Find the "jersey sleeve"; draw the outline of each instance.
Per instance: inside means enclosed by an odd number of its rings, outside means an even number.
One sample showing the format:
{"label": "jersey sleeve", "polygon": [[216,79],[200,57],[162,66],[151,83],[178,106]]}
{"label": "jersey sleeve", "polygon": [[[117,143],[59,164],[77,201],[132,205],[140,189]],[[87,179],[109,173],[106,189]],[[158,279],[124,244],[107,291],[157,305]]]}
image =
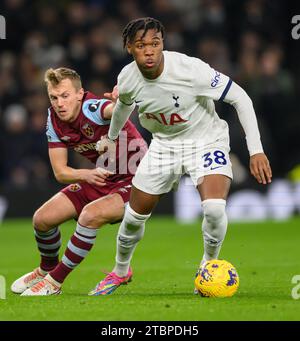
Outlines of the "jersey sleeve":
{"label": "jersey sleeve", "polygon": [[231,86],[232,81],[229,77],[214,69],[208,64],[197,58],[193,58],[193,77],[195,77],[194,88],[196,92],[196,95],[208,97],[214,100],[224,100]]}
{"label": "jersey sleeve", "polygon": [[46,130],[46,134],[48,142],[48,147],[51,148],[67,148],[66,144],[62,141],[60,139],[57,135],[54,128],[51,118],[51,113],[49,109],[48,110],[48,114]]}
{"label": "jersey sleeve", "polygon": [[103,115],[105,107],[111,103],[111,101],[104,99],[99,99],[95,98],[93,99],[89,99],[84,101],[82,108],[83,114],[89,119],[95,123],[99,125],[108,125],[111,121],[107,119],[104,119],[104,115]]}
{"label": "jersey sleeve", "polygon": [[123,104],[129,106],[133,105],[134,101],[132,94],[129,88],[128,89],[128,85],[130,82],[127,75],[128,71],[126,67],[121,71],[121,72],[118,77],[117,86],[118,86],[119,96],[119,101]]}
{"label": "jersey sleeve", "polygon": [[121,130],[124,126],[126,122],[129,118],[135,107],[134,99],[132,93],[129,88],[130,80],[129,81],[130,76],[130,72],[128,72],[128,66],[121,71],[118,77],[118,85],[117,83],[119,93],[119,97],[113,111],[112,119],[108,133],[108,137],[113,140],[117,139]]}
{"label": "jersey sleeve", "polygon": [[238,116],[240,122],[244,130],[246,137],[247,146],[249,151],[250,156],[254,155],[258,153],[263,153],[263,147],[261,142],[259,130],[256,116],[252,101],[246,92],[237,83],[233,82],[224,101],[232,105],[236,109]]}

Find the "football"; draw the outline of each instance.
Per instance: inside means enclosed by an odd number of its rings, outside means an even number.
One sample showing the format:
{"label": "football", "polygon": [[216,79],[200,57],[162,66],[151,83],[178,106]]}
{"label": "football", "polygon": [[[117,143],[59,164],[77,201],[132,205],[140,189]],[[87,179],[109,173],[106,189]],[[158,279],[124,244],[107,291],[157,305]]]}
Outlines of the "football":
{"label": "football", "polygon": [[197,273],[195,280],[195,286],[201,296],[208,297],[229,297],[233,296],[236,292],[239,286],[239,277],[237,272],[234,266],[230,263],[225,260],[213,259],[215,260],[210,260],[201,265]]}

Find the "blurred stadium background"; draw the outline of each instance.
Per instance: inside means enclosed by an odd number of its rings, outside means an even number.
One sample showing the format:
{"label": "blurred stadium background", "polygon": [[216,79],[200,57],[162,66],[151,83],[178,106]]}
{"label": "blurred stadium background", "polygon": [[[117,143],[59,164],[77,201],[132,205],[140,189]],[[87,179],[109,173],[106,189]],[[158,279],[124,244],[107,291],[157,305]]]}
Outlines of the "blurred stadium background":
{"label": "blurred stadium background", "polygon": [[[292,38],[292,17],[300,12],[291,8],[293,2],[264,0],[157,0],[147,1],[129,0],[123,1],[101,0],[73,1],[69,0],[55,1],[1,0],[0,13],[6,19],[6,39],[0,42],[0,217],[29,217],[39,205],[62,187],[55,181],[48,159],[45,126],[49,103],[43,81],[44,70],[50,67],[68,66],[77,70],[82,77],[84,88],[100,95],[114,86],[118,72],[132,59],[123,51],[121,33],[128,20],[143,16],[152,16],[161,20],[167,29],[165,49],[174,50],[198,57],[209,63],[216,69],[229,75],[246,90],[254,102],[265,150],[272,164],[274,176],[273,184],[265,188],[257,185],[248,172],[248,154],[243,134],[235,112],[229,105],[217,103],[218,112],[230,125],[233,168],[235,177],[228,203],[230,219],[264,219],[268,218],[285,219],[300,212],[300,150],[299,135],[300,131],[299,104],[300,82],[300,41]],[[158,214],[175,214],[178,219],[185,222],[194,220],[200,213],[200,201],[193,198],[198,194],[183,180],[178,192],[167,195],[156,209]],[[71,164],[76,167],[87,166],[75,155],[71,155]],[[149,143],[151,136],[141,128],[142,133]],[[136,114],[131,118],[136,122]]]}

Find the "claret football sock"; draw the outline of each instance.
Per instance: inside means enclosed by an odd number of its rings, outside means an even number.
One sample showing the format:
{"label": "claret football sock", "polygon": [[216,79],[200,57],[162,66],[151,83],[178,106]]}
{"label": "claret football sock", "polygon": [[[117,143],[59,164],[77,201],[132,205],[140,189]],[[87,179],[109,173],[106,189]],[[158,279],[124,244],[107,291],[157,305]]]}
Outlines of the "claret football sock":
{"label": "claret football sock", "polygon": [[59,251],[61,244],[61,236],[58,226],[46,232],[44,232],[34,229],[35,237],[41,257],[40,269],[44,272],[43,274],[48,272],[55,268],[59,261],[58,257]]}
{"label": "claret football sock", "polygon": [[68,242],[67,247],[61,262],[57,265],[55,269],[48,274],[57,282],[62,283],[71,271],[84,259],[91,249],[95,242],[97,233],[97,229],[93,229],[85,227],[77,223],[76,231]]}

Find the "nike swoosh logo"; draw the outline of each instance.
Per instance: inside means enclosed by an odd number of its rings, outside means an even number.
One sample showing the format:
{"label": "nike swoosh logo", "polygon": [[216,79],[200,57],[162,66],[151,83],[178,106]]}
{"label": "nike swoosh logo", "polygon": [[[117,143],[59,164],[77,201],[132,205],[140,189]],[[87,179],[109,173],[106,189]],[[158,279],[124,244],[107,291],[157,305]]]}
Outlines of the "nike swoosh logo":
{"label": "nike swoosh logo", "polygon": [[137,104],[143,101],[141,100],[135,100],[136,105]]}
{"label": "nike swoosh logo", "polygon": [[222,167],[224,166],[219,166],[215,167],[211,167],[210,170],[214,170]]}

